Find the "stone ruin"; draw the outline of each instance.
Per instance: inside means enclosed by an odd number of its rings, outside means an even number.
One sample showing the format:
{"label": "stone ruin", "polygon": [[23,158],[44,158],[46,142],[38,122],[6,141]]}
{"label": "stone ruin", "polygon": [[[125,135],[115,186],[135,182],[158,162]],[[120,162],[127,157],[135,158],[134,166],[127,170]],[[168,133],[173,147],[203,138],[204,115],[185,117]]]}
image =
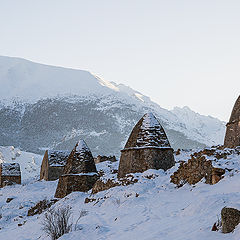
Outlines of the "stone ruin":
{"label": "stone ruin", "polygon": [[175,162],[173,154],[173,150],[171,147],[165,132],[160,123],[152,113],[147,113],[141,118],[134,128],[124,148],[121,152],[121,156],[119,165],[118,178],[122,178],[128,173],[143,172],[149,169],[161,169],[166,170],[174,166]]}
{"label": "stone ruin", "polygon": [[67,164],[65,165],[63,175],[59,179],[59,180],[55,195],[56,198],[62,198],[71,193],[72,192],[77,191],[86,192],[90,190],[98,179],[99,177],[94,161],[94,159],[91,152],[84,141],[80,140],[76,145],[69,156],[67,160]]}
{"label": "stone ruin", "polygon": [[104,156],[98,155],[97,158],[94,158],[95,164],[106,161],[115,162],[117,161],[115,156]]}
{"label": "stone ruin", "polygon": [[185,183],[189,183],[191,185],[195,184],[202,180],[204,177],[207,184],[215,184],[221,180],[223,175],[225,172],[225,170],[220,168],[213,168],[211,160],[206,160],[205,156],[198,156],[200,155],[194,156],[192,155],[191,159],[188,160],[188,162],[181,162],[179,167],[177,171],[172,174],[171,178],[171,182],[175,184],[179,187],[183,186]]}
{"label": "stone ruin", "polygon": [[49,150],[47,150],[44,155],[43,160],[41,166],[40,176],[40,180],[45,179],[43,180],[49,181],[53,181],[59,179],[59,177],[63,174],[64,166],[66,165],[68,157],[70,153],[69,151]]}
{"label": "stone ruin", "polygon": [[240,96],[239,96],[233,108],[230,119],[226,126],[227,127],[226,132],[224,143],[224,146],[230,148],[234,148],[238,146],[240,146]]}
{"label": "stone ruin", "polygon": [[17,163],[1,163],[0,166],[0,186],[1,188],[8,185],[19,184],[21,184],[21,176],[20,165]]}

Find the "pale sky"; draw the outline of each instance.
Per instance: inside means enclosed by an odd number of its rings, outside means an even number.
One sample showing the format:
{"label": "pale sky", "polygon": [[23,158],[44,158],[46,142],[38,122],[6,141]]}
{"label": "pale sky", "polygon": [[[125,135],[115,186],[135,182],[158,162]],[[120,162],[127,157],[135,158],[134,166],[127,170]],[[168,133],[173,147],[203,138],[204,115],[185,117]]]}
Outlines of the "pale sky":
{"label": "pale sky", "polygon": [[240,92],[240,0],[117,0],[0,0],[0,55],[20,57],[34,61],[47,64],[87,70],[101,77],[106,80],[127,85],[150,97],[162,107],[171,109],[175,106],[188,106],[192,109],[202,114],[214,116],[227,121],[231,112],[233,105]]}

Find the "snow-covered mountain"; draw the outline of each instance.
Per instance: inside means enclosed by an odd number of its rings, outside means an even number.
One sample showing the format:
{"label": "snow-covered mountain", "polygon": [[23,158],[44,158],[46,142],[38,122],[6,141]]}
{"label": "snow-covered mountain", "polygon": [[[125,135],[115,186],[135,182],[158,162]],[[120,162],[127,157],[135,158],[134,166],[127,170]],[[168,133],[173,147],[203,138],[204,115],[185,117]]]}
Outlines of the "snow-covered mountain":
{"label": "snow-covered mountain", "polygon": [[209,116],[203,116],[192,111],[187,107],[175,109],[171,111],[162,108],[148,97],[126,86],[103,80],[86,71],[50,66],[31,62],[20,58],[0,57],[0,145],[13,145],[25,150],[39,153],[48,148],[58,148],[71,150],[77,140],[84,137],[94,154],[119,154],[119,150],[122,148],[134,125],[146,112],[153,112],[159,119],[167,133],[172,146],[176,148],[194,148],[209,145],[222,144],[225,131],[225,123]]}

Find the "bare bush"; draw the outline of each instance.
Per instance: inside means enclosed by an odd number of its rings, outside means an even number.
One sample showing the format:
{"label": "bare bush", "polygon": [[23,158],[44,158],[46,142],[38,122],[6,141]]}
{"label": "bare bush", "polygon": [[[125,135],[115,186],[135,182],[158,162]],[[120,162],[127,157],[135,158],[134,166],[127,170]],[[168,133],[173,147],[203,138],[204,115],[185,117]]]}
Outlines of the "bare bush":
{"label": "bare bush", "polygon": [[79,216],[77,220],[76,221],[74,230],[77,231],[78,229],[78,223],[81,218],[87,215],[88,212],[85,210],[81,210],[79,214]]}
{"label": "bare bush", "polygon": [[51,238],[52,240],[56,240],[57,239],[63,235],[70,232],[72,229],[72,223],[70,219],[72,214],[71,210],[69,206],[65,207],[59,208],[58,209],[52,208],[48,210],[47,211],[44,216],[44,219],[42,223],[43,227],[43,231],[48,234]]}

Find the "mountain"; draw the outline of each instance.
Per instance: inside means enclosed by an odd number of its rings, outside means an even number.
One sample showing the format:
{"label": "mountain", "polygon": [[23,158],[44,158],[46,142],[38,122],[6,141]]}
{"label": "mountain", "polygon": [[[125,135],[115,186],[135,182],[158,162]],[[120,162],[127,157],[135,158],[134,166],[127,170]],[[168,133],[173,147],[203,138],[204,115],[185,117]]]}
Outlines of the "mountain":
{"label": "mountain", "polygon": [[100,154],[114,154],[118,155],[133,127],[145,112],[153,112],[158,118],[166,131],[172,146],[176,148],[193,148],[222,144],[225,131],[225,123],[215,118],[208,116],[203,116],[194,112],[187,107],[181,108],[175,108],[171,111],[162,108],[148,97],[124,85],[103,80],[86,71],[50,66],[32,62],[23,59],[6,57],[1,56],[0,63],[0,145],[13,145],[27,151],[42,153],[45,149],[54,148],[71,150],[80,137],[85,139],[95,155]]}

